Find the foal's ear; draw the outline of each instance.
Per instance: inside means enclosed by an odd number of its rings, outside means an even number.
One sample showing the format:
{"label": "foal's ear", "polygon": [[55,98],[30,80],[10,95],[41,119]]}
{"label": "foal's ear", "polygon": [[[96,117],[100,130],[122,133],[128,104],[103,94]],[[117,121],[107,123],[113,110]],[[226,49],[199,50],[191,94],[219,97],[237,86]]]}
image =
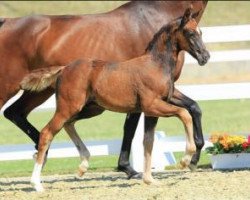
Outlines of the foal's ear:
{"label": "foal's ear", "polygon": [[183,16],[181,21],[180,28],[183,28],[186,24],[192,17],[192,11],[193,9],[191,5],[189,8],[187,8]]}
{"label": "foal's ear", "polygon": [[197,12],[192,14],[192,18],[196,19],[199,15],[200,13],[200,11]]}

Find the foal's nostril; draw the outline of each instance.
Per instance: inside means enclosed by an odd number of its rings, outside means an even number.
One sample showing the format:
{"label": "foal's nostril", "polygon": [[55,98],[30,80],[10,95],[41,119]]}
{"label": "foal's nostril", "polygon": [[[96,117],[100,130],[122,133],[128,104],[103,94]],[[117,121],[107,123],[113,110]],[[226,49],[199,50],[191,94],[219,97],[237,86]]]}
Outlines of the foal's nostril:
{"label": "foal's nostril", "polygon": [[207,51],[206,57],[205,55],[207,61],[208,60],[210,59],[210,55]]}

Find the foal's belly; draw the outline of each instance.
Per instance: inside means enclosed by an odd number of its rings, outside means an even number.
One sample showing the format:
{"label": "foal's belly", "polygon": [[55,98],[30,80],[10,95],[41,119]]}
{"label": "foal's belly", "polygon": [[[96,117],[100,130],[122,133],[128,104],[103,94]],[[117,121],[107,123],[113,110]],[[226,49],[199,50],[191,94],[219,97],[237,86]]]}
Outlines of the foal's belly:
{"label": "foal's belly", "polygon": [[136,105],[137,100],[133,93],[130,91],[116,89],[116,90],[103,91],[99,91],[97,90],[94,94],[95,98],[95,102],[102,107],[103,107],[108,110],[116,112],[120,112],[124,113],[133,112],[138,109]]}
{"label": "foal's belly", "polygon": [[130,112],[135,110],[136,109],[137,99],[136,90],[135,92],[134,83],[132,77],[126,74],[122,73],[110,72],[112,73],[104,73],[98,77],[98,78],[94,84],[92,84],[92,94],[97,104],[105,108],[105,109],[117,112]]}

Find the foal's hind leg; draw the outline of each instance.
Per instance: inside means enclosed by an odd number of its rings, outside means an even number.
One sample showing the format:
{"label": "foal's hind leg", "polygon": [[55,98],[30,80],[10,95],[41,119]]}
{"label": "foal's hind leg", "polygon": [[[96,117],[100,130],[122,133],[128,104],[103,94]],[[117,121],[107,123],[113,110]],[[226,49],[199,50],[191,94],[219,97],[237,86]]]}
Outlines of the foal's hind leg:
{"label": "foal's hind leg", "polygon": [[[146,108],[144,111],[146,116],[151,116],[166,117],[175,116],[179,117],[182,122],[183,122],[186,132],[186,150],[185,155],[182,159],[180,163],[183,167],[185,167],[189,165],[192,157],[196,149],[193,137],[193,131],[192,118],[187,110],[183,108],[167,103],[159,99],[155,99],[151,106]],[[145,157],[145,162],[146,166],[145,167],[144,176],[142,177],[150,177],[151,175],[151,166],[149,166],[151,162],[151,153],[152,149],[146,149],[150,147],[151,146],[144,146],[144,152],[148,152]],[[146,181],[144,178],[144,182],[149,183],[147,184],[151,183]],[[153,143],[153,140],[151,140],[151,143]]]}
{"label": "foal's hind leg", "polygon": [[80,165],[79,166],[79,176],[82,176],[87,170],[89,166],[89,162],[90,154],[87,148],[77,133],[75,128],[74,126],[74,122],[70,123],[65,123],[64,128],[68,134],[71,139],[74,143],[77,148],[78,152],[79,152],[81,161],[82,161]]}
{"label": "foal's hind leg", "polygon": [[68,95],[68,90],[59,87],[58,92],[60,92],[57,96],[57,108],[55,113],[53,117],[49,123],[42,130],[40,134],[37,160],[32,174],[31,182],[34,186],[37,191],[43,191],[43,186],[42,188],[40,177],[41,175],[42,165],[44,161],[45,154],[49,147],[49,146],[57,132],[61,130],[61,129],[65,124],[67,122],[71,120],[73,116],[77,116],[75,115],[80,112],[84,104],[86,98],[86,94],[83,90],[82,93],[78,95],[74,94],[73,95],[74,91],[72,91],[71,95],[73,96]]}
{"label": "foal's hind leg", "polygon": [[38,191],[42,191],[44,190],[41,184],[41,178],[40,180],[41,172],[42,168],[46,152],[48,149],[53,139],[56,134],[63,126],[66,120],[61,114],[56,113],[52,119],[42,130],[40,134],[39,142],[37,159],[34,167],[31,179],[31,182],[34,186],[37,192]]}

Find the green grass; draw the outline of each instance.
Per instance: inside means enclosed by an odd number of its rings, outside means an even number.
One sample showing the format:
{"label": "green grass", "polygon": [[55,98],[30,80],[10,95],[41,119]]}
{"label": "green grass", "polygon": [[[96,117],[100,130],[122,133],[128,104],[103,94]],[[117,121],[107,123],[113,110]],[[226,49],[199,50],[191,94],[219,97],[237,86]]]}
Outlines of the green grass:
{"label": "green grass", "polygon": [[[250,126],[249,122],[250,116],[250,112],[248,108],[250,108],[250,100],[219,100],[217,101],[200,101],[199,104],[203,112],[202,122],[204,134],[209,134],[214,131],[225,131],[233,133],[242,133],[240,132],[249,133],[250,131]],[[76,127],[80,135],[83,140],[91,140],[114,139],[122,139],[123,133],[123,125],[126,114],[115,113],[107,111],[100,116],[85,120],[82,120],[76,123]],[[14,125],[8,121],[1,114],[0,119],[0,145],[9,144],[14,144],[31,143],[30,139]],[[165,131],[167,135],[171,136],[176,135],[184,135],[184,129],[182,124],[178,118],[160,118],[157,126],[157,130]],[[30,122],[36,126],[40,131],[53,115],[53,111],[41,112],[33,112],[29,117]],[[69,138],[63,129],[55,138],[54,142],[65,141],[69,141]]]}
{"label": "green grass", "polygon": [[[30,176],[32,173],[34,162],[33,160],[23,160],[19,161],[4,161],[0,162],[0,177],[2,178],[13,177]],[[48,159],[47,163],[43,171],[43,175],[66,174],[71,174],[73,173],[77,174],[78,164],[79,166],[80,162],[78,158],[61,158],[59,159]],[[100,172],[111,171],[116,171],[118,156],[98,156],[90,158],[90,166],[89,171],[91,172],[96,171]],[[198,167],[202,168],[206,167],[210,167],[210,161],[208,155],[202,152],[201,159],[199,163]],[[183,156],[183,152],[176,152],[174,154],[176,158],[177,163],[176,167],[175,165],[167,166],[165,170],[172,169],[176,169],[177,166],[182,156]]]}
{"label": "green grass", "polygon": [[[250,100],[224,100],[222,101],[203,101],[199,102],[200,106],[203,111],[203,125],[204,133],[209,133],[213,131],[228,131],[232,133],[238,133],[242,132],[246,133],[250,133],[250,123],[249,125],[250,114],[249,110],[250,104]],[[122,138],[122,125],[126,115],[109,112],[107,112],[100,116],[92,119],[80,121],[77,125],[77,129],[79,130],[82,139],[94,140]],[[0,144],[9,144],[30,143],[30,140],[20,131],[16,127],[1,116],[0,117],[1,124],[0,125]],[[0,162],[0,177],[17,176],[30,176],[34,162],[31,160],[25,161],[4,161]],[[75,173],[80,162],[78,158],[66,158],[64,159],[49,159],[45,169],[44,170],[44,174],[60,174]],[[110,170],[108,171],[115,170],[118,160],[118,156],[104,156],[100,157],[92,157],[90,161],[90,171],[96,170],[101,171]],[[160,119],[156,130],[163,130],[169,135],[183,135],[183,128],[181,122],[174,118],[170,118],[166,119]],[[30,118],[31,122],[41,128],[45,125],[53,113],[51,112],[35,112],[31,114]],[[207,167],[210,162],[208,156],[203,152],[199,165]],[[62,141],[69,140],[67,135],[64,133],[59,133],[55,141]],[[177,162],[184,153],[175,153]],[[174,169],[176,166],[171,166],[167,169]]]}
{"label": "green grass", "polygon": [[[44,166],[43,173],[44,175],[63,174],[77,173],[78,167],[79,163],[80,165],[80,160],[77,158],[60,158],[56,159],[54,158],[50,158],[47,162],[45,168]],[[0,164],[0,176],[1,178],[6,177],[26,176],[30,176],[32,172],[34,165],[34,161],[32,160],[22,160],[18,161],[1,161]],[[111,171],[116,170],[117,163],[118,159],[118,156],[98,156],[94,157],[91,157],[90,162],[90,166],[89,171]]]}

